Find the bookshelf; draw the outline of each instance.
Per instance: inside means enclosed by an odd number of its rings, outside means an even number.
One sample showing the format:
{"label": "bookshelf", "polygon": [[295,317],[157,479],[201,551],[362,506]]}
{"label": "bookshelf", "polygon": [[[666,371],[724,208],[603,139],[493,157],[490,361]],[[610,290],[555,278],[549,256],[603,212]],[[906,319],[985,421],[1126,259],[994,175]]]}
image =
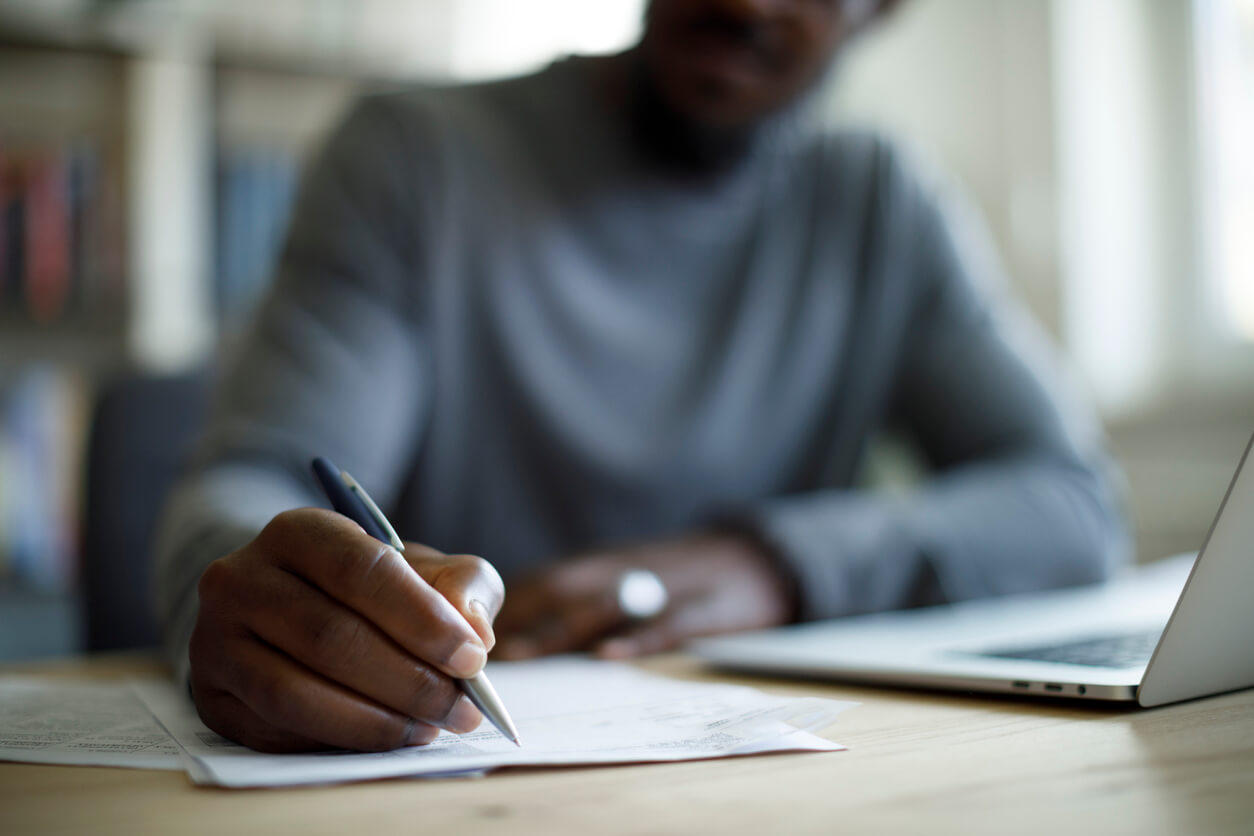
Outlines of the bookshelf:
{"label": "bookshelf", "polygon": [[95,395],[110,378],[127,373],[180,373],[204,366],[243,324],[267,282],[307,155],[352,98],[367,89],[415,79],[478,78],[536,67],[560,53],[615,49],[635,37],[643,0],[539,0],[524,10],[513,0],[326,0],[259,4],[242,0],[135,2],[127,0],[0,0],[0,623],[5,624],[0,660],[66,654],[82,647],[79,578],[93,555],[80,553],[86,439]]}
{"label": "bookshelf", "polygon": [[214,44],[182,34],[136,36],[75,22],[40,28],[10,21],[0,3],[0,623],[4,623],[0,660],[64,655],[83,648],[79,561],[92,559],[80,551],[86,440],[93,400],[101,385],[116,376],[138,372],[180,373],[210,362],[220,341],[239,328],[268,280],[303,162],[327,127],[361,88],[381,83],[369,71],[338,56],[282,53],[256,56],[237,43]]}
{"label": "bookshelf", "polygon": [[[123,199],[126,133],[119,107],[124,95],[120,61],[106,55],[62,54],[9,45],[0,47],[0,79],[10,80],[0,86],[0,321],[7,349],[16,337],[88,333],[112,343],[125,331]],[[11,364],[16,352],[5,350],[5,367]]]}
{"label": "bookshelf", "polygon": [[0,46],[0,621],[6,625],[0,644],[0,659],[67,652],[76,646],[75,567],[77,559],[78,474],[91,380],[102,379],[126,363],[128,322],[124,188],[127,173],[124,63],[118,56],[102,51],[79,52],[6,42]]}
{"label": "bookshelf", "polygon": [[[416,79],[470,79],[526,71],[564,53],[609,51],[635,39],[644,0],[534,0],[288,0],[268,4],[235,0],[0,0],[0,174],[14,172],[0,190],[0,211],[23,215],[14,234],[43,242],[36,248],[52,267],[0,260],[0,621],[5,625],[0,660],[62,654],[80,648],[78,595],[79,551],[83,450],[93,398],[105,380],[128,372],[177,373],[203,366],[238,329],[267,282],[301,168],[318,141],[352,98],[364,90]],[[42,477],[35,525],[13,522],[31,516],[25,485]],[[56,183],[92,172],[90,200]]]}

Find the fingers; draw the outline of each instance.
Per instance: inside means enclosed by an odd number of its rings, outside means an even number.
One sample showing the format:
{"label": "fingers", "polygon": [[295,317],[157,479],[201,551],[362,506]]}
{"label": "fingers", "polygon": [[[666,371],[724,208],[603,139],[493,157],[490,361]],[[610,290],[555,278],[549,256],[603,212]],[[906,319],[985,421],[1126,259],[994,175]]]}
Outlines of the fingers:
{"label": "fingers", "polygon": [[374,540],[347,518],[318,508],[281,513],[250,544],[208,566],[198,586],[200,606],[190,648],[191,683],[202,719],[219,733],[265,751],[301,751],[335,746],[368,751],[431,741],[442,728],[461,733],[477,727],[483,717],[450,677],[470,677],[481,669],[491,640],[491,619],[500,608],[504,590],[499,577],[483,560],[465,556],[449,557],[415,546],[416,571],[398,552]]}
{"label": "fingers", "polygon": [[598,639],[623,624],[624,617],[617,603],[615,581],[620,570],[599,562],[582,561],[555,567],[513,590],[497,622],[497,629],[503,637],[495,652],[499,659],[518,659],[587,649]]}
{"label": "fingers", "polygon": [[305,668],[283,654],[255,640],[245,638],[232,642],[217,669],[221,686],[211,686],[194,674],[191,687],[204,723],[222,735],[263,751],[297,751],[330,746],[365,751],[387,751],[401,746],[428,743],[439,733],[437,729],[372,701]]}
{"label": "fingers", "polygon": [[224,737],[262,752],[273,753],[291,753],[314,752],[328,749],[327,744],[311,738],[301,736],[265,722],[238,698],[227,691],[200,692],[193,686],[196,706],[206,726]]}
{"label": "fingers", "polygon": [[[453,680],[403,650],[376,626],[320,591],[280,570],[263,567],[253,578],[249,597],[256,597],[255,615],[249,625],[257,637],[324,677],[405,716],[458,733],[472,731],[483,718]],[[282,611],[261,604],[267,600],[284,600]]]}
{"label": "fingers", "polygon": [[488,650],[492,649],[496,641],[492,623],[501,609],[505,597],[503,581],[493,566],[481,558],[470,555],[446,555],[424,546],[406,543],[405,556],[410,565],[470,623]]}
{"label": "fingers", "polygon": [[594,650],[597,656],[604,659],[628,659],[672,649],[678,646],[681,640],[677,632],[667,618],[662,617],[646,625],[630,630],[620,635],[611,636],[598,644]]}
{"label": "fingers", "polygon": [[656,617],[632,627],[599,643],[595,649],[596,656],[607,659],[620,659],[631,658],[675,649],[689,639],[702,635],[719,632],[718,628],[713,626],[702,602],[698,600],[677,604]]}
{"label": "fingers", "polygon": [[[671,649],[689,637],[770,626],[788,621],[793,612],[792,587],[770,555],[753,539],[730,533],[713,532],[688,535],[671,540],[580,556],[564,562],[513,588],[495,627],[502,638],[495,652],[501,658],[524,658],[542,654],[595,648],[601,655],[625,657]],[[659,617],[640,624],[624,617],[617,599],[618,586],[628,569],[644,568],[660,576],[671,604]]]}
{"label": "fingers", "polygon": [[784,577],[778,565],[755,540],[734,534],[710,533],[690,536],[660,547],[670,552],[666,560],[654,560],[651,567],[660,572],[666,567],[682,566],[682,571],[667,572],[666,585],[671,594],[670,606],[656,618],[631,626],[620,635],[601,643],[596,652],[603,657],[618,658],[642,655],[672,649],[691,638],[733,631],[767,627],[787,622],[796,611],[792,584]]}
{"label": "fingers", "polygon": [[277,516],[256,539],[261,548],[274,557],[275,565],[307,581],[374,624],[408,653],[428,662],[449,676],[468,678],[480,671],[486,659],[486,644],[464,615],[442,594],[425,581],[396,550],[373,539],[352,521],[335,513],[318,509],[302,509]]}
{"label": "fingers", "polygon": [[617,606],[604,600],[605,596],[595,596],[583,600],[563,602],[553,610],[502,641],[497,652],[500,659],[514,660],[587,649],[598,639],[623,623],[623,617]]}

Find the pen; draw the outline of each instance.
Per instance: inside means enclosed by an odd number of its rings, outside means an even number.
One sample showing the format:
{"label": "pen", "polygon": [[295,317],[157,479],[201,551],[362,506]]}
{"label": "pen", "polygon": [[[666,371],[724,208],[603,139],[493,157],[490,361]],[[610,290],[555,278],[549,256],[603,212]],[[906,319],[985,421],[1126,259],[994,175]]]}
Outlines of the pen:
{"label": "pen", "polygon": [[[312,461],[312,471],[335,510],[355,521],[369,534],[401,552],[405,550],[404,544],[382,512],[361,486],[345,471],[338,470],[327,458],[319,457]],[[472,678],[455,680],[470,700],[498,730],[516,745],[520,746],[517,730],[499,697],[482,669]]]}

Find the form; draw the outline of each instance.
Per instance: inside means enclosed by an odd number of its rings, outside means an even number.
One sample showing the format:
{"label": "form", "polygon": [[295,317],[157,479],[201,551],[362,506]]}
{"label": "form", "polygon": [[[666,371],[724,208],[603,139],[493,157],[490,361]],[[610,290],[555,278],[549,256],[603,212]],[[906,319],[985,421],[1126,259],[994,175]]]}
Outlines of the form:
{"label": "form", "polygon": [[[52,681],[28,677],[2,677],[0,681],[0,759],[53,764],[71,764],[163,769],[180,769],[179,749],[136,696],[129,683],[91,684]],[[170,688],[164,681],[149,683],[151,687]]]}
{"label": "form", "polygon": [[311,755],[266,755],[229,742],[203,726],[187,699],[168,686],[143,685],[136,691],[185,752],[187,772],[199,783],[236,787],[295,785],[363,780],[395,776],[448,775],[514,765],[562,765],[673,761],[779,751],[832,751],[845,748],[813,733],[831,724],[840,712],[856,704],[816,698],[785,698],[738,686],[678,681],[644,673],[627,665],[576,658],[561,658],[527,662],[491,664],[493,683],[518,726],[522,747],[516,747],[486,722],[475,732],[463,735],[442,734],[429,745],[379,753],[330,752]]}

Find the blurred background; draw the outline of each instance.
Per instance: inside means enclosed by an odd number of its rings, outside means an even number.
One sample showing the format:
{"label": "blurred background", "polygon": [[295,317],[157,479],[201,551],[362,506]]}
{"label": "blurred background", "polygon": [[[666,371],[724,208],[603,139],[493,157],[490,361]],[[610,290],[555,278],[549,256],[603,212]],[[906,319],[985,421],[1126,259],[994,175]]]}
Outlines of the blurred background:
{"label": "blurred background", "polygon": [[[206,368],[240,330],[267,283],[303,163],[354,94],[412,80],[471,80],[527,71],[563,54],[611,51],[631,43],[639,30],[643,0],[0,0],[0,660],[140,645],[152,639],[141,560],[155,487],[133,477],[136,461],[167,479],[178,448],[195,429]],[[914,0],[849,52],[824,102],[831,121],[883,127],[973,197],[990,225],[1014,288],[1061,346],[1077,377],[1099,404],[1126,475],[1140,561],[1198,548],[1254,423],[1254,0]]]}

